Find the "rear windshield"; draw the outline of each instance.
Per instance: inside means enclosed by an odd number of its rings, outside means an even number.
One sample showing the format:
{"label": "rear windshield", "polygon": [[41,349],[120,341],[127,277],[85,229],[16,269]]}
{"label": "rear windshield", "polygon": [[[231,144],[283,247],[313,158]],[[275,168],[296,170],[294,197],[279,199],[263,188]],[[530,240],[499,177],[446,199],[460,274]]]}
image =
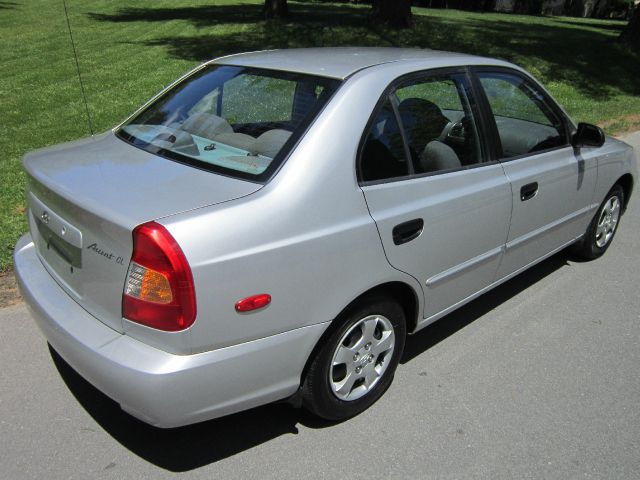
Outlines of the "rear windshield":
{"label": "rear windshield", "polygon": [[340,84],[338,80],[294,73],[234,66],[213,65],[206,67],[174,86],[116,132],[119,137],[146,151],[174,160],[235,177],[264,182],[268,179]]}

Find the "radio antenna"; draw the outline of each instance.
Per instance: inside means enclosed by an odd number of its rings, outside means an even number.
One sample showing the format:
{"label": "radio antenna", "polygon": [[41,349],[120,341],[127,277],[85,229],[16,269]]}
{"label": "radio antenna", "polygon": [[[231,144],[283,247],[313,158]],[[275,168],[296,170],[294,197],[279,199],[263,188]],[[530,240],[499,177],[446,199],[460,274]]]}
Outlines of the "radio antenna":
{"label": "radio antenna", "polygon": [[81,74],[77,53],[70,23],[67,9],[66,0],[62,0],[63,5],[70,38],[74,57],[79,81],[81,90],[81,92],[85,107],[88,125],[91,135],[94,135],[94,131],[89,109],[86,95]]}

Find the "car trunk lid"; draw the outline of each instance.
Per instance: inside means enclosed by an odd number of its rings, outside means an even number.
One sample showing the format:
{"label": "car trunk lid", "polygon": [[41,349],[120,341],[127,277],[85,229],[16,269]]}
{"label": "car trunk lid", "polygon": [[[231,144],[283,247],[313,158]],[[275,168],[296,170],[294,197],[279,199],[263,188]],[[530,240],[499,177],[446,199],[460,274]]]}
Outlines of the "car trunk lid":
{"label": "car trunk lid", "polygon": [[127,144],[109,132],[98,136],[34,152],[25,156],[24,165],[28,175],[27,199],[30,231],[40,258],[51,275],[73,299],[101,321],[119,332],[123,331],[121,312],[122,294],[132,250],[132,231],[137,225],[164,217],[246,196],[258,190],[261,185],[208,172],[156,156]]}

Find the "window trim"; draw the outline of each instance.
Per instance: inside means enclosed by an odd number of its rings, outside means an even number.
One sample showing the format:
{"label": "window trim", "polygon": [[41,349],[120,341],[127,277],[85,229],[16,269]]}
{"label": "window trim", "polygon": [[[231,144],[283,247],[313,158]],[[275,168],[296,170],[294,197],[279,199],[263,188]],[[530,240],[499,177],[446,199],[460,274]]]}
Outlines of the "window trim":
{"label": "window trim", "polygon": [[[484,111],[479,103],[473,77],[470,72],[469,66],[459,66],[428,69],[407,73],[396,78],[386,87],[375,105],[362,133],[358,147],[355,165],[358,185],[362,187],[428,177],[467,170],[499,163],[491,154],[490,144],[486,144],[489,133],[485,131]],[[396,121],[401,130],[401,134],[404,145],[405,155],[411,166],[410,170],[414,170],[413,163],[406,137],[406,132],[397,108],[397,98],[394,92],[404,84],[417,80],[423,80],[439,76],[451,75],[460,74],[466,78],[470,92],[469,104],[478,131],[481,161],[474,164],[462,166],[459,168],[420,173],[411,173],[402,176],[366,181],[362,179],[362,155],[367,136],[385,101],[389,100],[392,105]]]}
{"label": "window trim", "polygon": [[408,172],[407,176],[411,176],[415,175],[415,168],[406,134],[400,113],[399,108],[400,101],[395,93],[395,88],[393,92],[389,93],[388,98],[390,103],[399,128],[400,134],[403,144],[403,148],[405,156],[405,161],[407,162]]}
{"label": "window trim", "polygon": [[[503,163],[547,153],[561,150],[571,146],[571,134],[575,127],[567,115],[542,85],[531,76],[525,72],[512,68],[501,66],[471,66],[470,70],[477,96],[484,110],[483,119],[490,133],[493,153],[498,162]],[[497,126],[494,115],[484,88],[481,83],[480,76],[482,73],[510,75],[521,79],[530,87],[534,87],[543,97],[543,101],[548,108],[558,117],[564,126],[565,142],[563,145],[509,157],[501,158],[503,154],[502,146]]]}
{"label": "window trim", "polygon": [[[361,135],[356,152],[356,160],[355,164],[356,170],[356,178],[359,185],[366,185],[384,182],[394,181],[400,179],[412,178],[410,175],[404,175],[397,177],[386,178],[378,180],[371,180],[367,181],[362,179],[362,154],[366,140],[373,123],[384,106],[385,102],[389,102],[395,119],[400,129],[405,156],[407,156],[408,146],[405,138],[404,129],[399,119],[398,111],[397,107],[391,99],[393,91],[392,87],[393,82],[385,88],[372,111]],[[409,162],[411,157],[407,157],[407,162]]]}

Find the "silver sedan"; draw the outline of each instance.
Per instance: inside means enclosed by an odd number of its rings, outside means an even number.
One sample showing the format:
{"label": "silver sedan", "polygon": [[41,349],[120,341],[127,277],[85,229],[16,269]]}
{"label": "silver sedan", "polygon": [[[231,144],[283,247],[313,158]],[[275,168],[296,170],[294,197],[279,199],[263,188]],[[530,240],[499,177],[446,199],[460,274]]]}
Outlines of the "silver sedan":
{"label": "silver sedan", "polygon": [[205,63],[167,88],[117,128],[94,137],[30,153],[24,158],[30,231],[15,248],[15,271],[25,298],[48,342],[74,369],[136,417],[159,427],[173,427],[210,419],[277,400],[292,399],[324,419],[342,420],[362,412],[389,388],[407,336],[567,246],[589,260],[603,255],[612,241],[637,177],[634,150],[590,124],[575,124],[543,87],[520,67],[498,60],[429,50],[338,48],[271,51],[233,55]]}

